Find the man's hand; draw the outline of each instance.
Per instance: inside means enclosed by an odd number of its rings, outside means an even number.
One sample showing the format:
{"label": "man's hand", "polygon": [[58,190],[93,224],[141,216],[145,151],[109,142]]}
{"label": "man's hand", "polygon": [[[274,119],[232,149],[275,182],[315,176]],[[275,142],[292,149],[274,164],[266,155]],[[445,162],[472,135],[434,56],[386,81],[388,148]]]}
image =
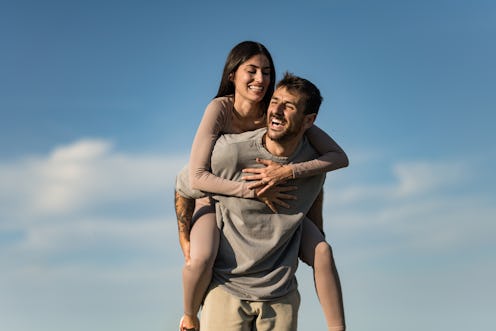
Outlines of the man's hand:
{"label": "man's hand", "polygon": [[258,181],[247,187],[253,189],[259,189],[258,194],[263,194],[267,190],[276,185],[283,183],[289,179],[293,178],[293,172],[291,166],[287,165],[283,165],[276,162],[269,160],[256,158],[257,163],[265,165],[265,167],[257,168],[248,168],[242,169],[243,173],[250,173],[254,175],[247,175],[242,178],[245,180]]}
{"label": "man's hand", "polygon": [[179,241],[186,263],[189,263],[190,257],[190,232],[191,222],[195,206],[195,200],[193,199],[186,198],[175,192],[175,208],[178,226]]}
{"label": "man's hand", "polygon": [[282,200],[296,200],[296,196],[285,193],[287,192],[296,190],[298,188],[295,186],[274,186],[268,189],[264,188],[263,190],[255,190],[258,199],[265,203],[274,213],[278,213],[276,205],[279,205],[286,208],[290,208],[289,204]]}

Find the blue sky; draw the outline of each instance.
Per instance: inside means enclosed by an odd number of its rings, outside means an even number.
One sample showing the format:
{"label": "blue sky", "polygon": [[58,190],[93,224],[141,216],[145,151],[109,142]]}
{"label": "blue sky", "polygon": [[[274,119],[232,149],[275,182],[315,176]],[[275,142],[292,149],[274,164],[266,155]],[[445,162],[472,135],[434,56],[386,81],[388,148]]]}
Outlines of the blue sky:
{"label": "blue sky", "polygon": [[[350,166],[329,175],[326,182],[325,229],[333,247],[342,282],[349,330],[385,331],[494,329],[496,261],[495,153],[496,67],[496,4],[492,1],[253,1],[240,3],[233,1],[18,1],[4,1],[0,6],[0,240],[0,325],[9,331],[106,330],[175,330],[182,309],[180,273],[182,261],[177,238],[172,199],[174,175],[187,160],[191,141],[205,106],[216,92],[227,51],[243,39],[264,42],[274,57],[278,78],[287,70],[314,81],[325,98],[316,123],[331,134],[349,154]],[[298,272],[302,302],[299,325],[301,330],[325,330],[325,322],[313,289],[310,269],[302,263]]]}

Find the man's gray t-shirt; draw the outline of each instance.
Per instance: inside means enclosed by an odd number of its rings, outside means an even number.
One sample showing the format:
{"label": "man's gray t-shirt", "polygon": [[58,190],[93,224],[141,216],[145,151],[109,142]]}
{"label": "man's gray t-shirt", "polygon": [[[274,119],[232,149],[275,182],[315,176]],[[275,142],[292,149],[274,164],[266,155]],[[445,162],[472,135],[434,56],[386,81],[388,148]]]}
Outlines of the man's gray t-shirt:
{"label": "man's gray t-shirt", "polygon": [[[320,191],[325,178],[323,174],[311,177],[289,180],[286,185],[297,186],[297,190],[289,192],[297,197],[297,200],[288,201],[290,208],[277,207],[279,213],[273,213],[264,203],[257,199],[248,199],[218,195],[213,196],[216,201],[217,221],[220,231],[220,245],[213,271],[213,283],[221,286],[234,295],[245,300],[271,300],[285,295],[297,289],[295,274],[297,267],[303,219]],[[268,159],[281,163],[295,163],[314,159],[319,156],[304,137],[301,143],[291,157],[275,157],[263,147],[262,138],[267,129],[260,129],[240,134],[220,136],[213,151],[211,161],[212,173],[219,177],[241,181],[243,176],[242,169],[250,167],[261,167],[254,161],[258,158]]]}

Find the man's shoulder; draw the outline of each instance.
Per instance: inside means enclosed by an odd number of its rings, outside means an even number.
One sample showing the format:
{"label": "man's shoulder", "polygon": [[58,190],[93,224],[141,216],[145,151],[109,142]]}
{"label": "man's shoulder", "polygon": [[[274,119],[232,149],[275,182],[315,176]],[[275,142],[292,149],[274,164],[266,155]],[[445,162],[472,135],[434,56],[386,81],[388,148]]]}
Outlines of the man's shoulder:
{"label": "man's shoulder", "polygon": [[295,152],[289,158],[289,162],[291,163],[295,163],[302,162],[314,159],[319,157],[319,154],[311,144],[308,139],[304,136]]}
{"label": "man's shoulder", "polygon": [[221,135],[217,142],[217,144],[227,145],[238,144],[248,142],[255,141],[261,138],[266,131],[266,128],[262,128],[257,130],[242,132],[244,133],[234,134],[225,134]]}

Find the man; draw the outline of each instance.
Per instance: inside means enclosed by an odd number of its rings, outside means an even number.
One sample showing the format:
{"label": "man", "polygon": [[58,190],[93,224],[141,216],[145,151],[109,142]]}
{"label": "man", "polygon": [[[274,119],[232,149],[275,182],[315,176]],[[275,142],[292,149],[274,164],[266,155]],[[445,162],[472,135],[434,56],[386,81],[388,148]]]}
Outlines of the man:
{"label": "man", "polygon": [[[205,298],[201,318],[201,331],[218,330],[296,330],[299,301],[295,272],[297,267],[302,227],[305,216],[322,188],[325,174],[291,181],[287,185],[295,185],[298,189],[292,192],[297,199],[291,202],[289,208],[279,207],[278,213],[273,213],[262,200],[215,195],[217,220],[220,231],[220,245],[213,272],[212,284]],[[235,135],[226,135],[219,138],[212,154],[211,171],[217,176],[233,180],[242,180],[242,169],[256,167],[255,158],[269,159],[280,163],[300,162],[319,157],[303,135],[314,122],[322,99],[319,91],[311,82],[287,73],[277,86],[272,98],[267,114],[267,128]]]}

